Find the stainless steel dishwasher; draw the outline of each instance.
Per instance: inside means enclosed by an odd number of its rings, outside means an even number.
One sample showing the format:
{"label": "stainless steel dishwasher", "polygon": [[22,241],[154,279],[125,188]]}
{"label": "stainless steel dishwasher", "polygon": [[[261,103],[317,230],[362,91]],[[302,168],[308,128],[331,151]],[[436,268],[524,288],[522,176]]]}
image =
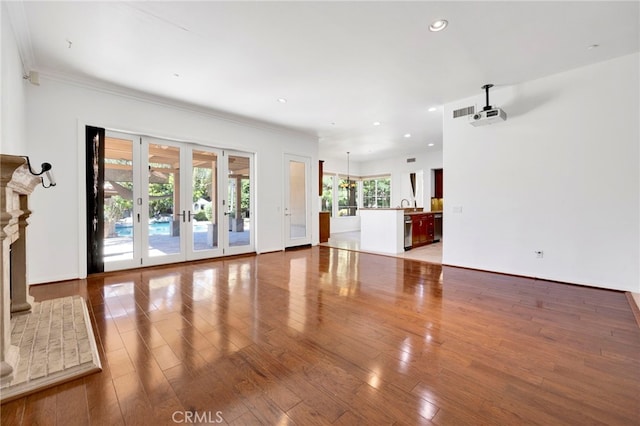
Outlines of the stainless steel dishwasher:
{"label": "stainless steel dishwasher", "polygon": [[412,220],[411,216],[406,215],[408,216],[404,216],[404,247],[405,251],[410,250],[412,247]]}

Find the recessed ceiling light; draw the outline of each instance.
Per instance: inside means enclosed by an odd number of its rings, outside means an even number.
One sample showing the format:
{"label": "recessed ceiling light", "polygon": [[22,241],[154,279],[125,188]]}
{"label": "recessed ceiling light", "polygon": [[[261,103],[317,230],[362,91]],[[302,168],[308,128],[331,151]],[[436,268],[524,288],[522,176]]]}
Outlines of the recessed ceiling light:
{"label": "recessed ceiling light", "polygon": [[448,25],[448,21],[443,19],[440,19],[435,21],[429,26],[429,30],[433,32],[436,32],[444,30],[447,26]]}
{"label": "recessed ceiling light", "polygon": [[594,44],[590,45],[586,48],[589,50],[591,50],[599,47],[599,45],[597,44]]}
{"label": "recessed ceiling light", "polygon": [[429,143],[428,146],[431,147],[435,145],[433,143]]}
{"label": "recessed ceiling light", "polygon": [[405,134],[404,135],[405,138],[410,138],[411,136],[411,134],[409,133],[407,133]]}
{"label": "recessed ceiling light", "polygon": [[283,98],[278,98],[278,102],[281,103],[287,103],[287,99]]}
{"label": "recessed ceiling light", "polygon": [[433,112],[437,110],[437,108],[435,107],[431,107],[427,110],[430,112]]}
{"label": "recessed ceiling light", "polygon": [[181,77],[180,76],[180,74],[178,73],[174,73],[173,76],[177,78]]}
{"label": "recessed ceiling light", "polygon": [[374,127],[375,126],[377,126],[381,125],[381,123],[377,121],[375,122],[373,122]]}

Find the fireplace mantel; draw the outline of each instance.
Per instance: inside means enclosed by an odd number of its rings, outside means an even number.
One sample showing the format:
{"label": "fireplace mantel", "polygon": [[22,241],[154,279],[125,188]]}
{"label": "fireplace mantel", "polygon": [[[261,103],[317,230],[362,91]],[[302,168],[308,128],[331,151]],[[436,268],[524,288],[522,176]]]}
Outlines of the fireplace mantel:
{"label": "fireplace mantel", "polygon": [[29,196],[38,185],[42,183],[42,179],[31,172],[26,157],[0,154],[0,256],[3,260],[0,264],[1,289],[0,312],[0,380],[11,376],[17,357],[17,350],[10,345],[11,332],[10,325],[11,315],[30,312],[32,299],[28,294],[26,259],[26,234],[27,220],[31,213],[29,209]]}

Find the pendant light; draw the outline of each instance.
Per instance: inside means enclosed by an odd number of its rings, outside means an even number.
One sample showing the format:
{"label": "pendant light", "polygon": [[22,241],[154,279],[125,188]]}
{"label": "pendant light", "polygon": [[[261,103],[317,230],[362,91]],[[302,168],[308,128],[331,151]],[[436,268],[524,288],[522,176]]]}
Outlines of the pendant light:
{"label": "pendant light", "polygon": [[356,187],[356,183],[355,182],[351,182],[350,177],[350,152],[347,152],[347,179],[346,183],[341,183],[340,186],[341,188],[345,188],[349,190]]}

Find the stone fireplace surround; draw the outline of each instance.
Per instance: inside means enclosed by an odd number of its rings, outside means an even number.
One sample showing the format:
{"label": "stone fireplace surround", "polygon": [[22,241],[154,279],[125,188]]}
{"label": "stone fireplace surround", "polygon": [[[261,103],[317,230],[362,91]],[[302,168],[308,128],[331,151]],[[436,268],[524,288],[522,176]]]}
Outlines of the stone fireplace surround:
{"label": "stone fireplace surround", "polygon": [[[26,157],[0,154],[0,256],[2,260],[0,267],[0,396],[1,402],[83,375],[102,370],[85,302],[81,297],[55,299],[36,304],[28,292],[26,237],[27,220],[31,214],[29,208],[29,196],[37,186],[45,183],[40,176],[33,173]],[[60,333],[51,332],[59,329]]]}
{"label": "stone fireplace surround", "polygon": [[12,375],[14,367],[17,361],[18,352],[16,347],[11,345],[11,326],[10,322],[12,314],[17,314],[30,311],[33,300],[28,294],[26,259],[26,234],[27,220],[32,212],[28,208],[29,196],[42,180],[30,172],[25,157],[9,155],[0,155],[0,238],[1,242],[0,253],[2,260],[0,272],[1,281],[0,304],[0,380],[4,380]]}

